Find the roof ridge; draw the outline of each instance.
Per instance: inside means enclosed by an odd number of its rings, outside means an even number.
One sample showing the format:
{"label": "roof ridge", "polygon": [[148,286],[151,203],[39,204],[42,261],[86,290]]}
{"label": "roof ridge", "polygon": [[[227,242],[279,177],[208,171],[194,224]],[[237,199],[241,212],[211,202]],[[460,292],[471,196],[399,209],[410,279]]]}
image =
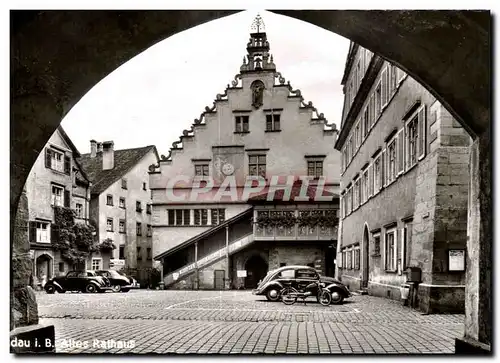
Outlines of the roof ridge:
{"label": "roof ridge", "polygon": [[[115,152],[124,151],[128,151],[142,149],[157,147],[154,145],[146,145],[148,146],[138,147],[129,148],[121,149],[117,149],[113,151]],[[81,156],[84,156],[92,154],[90,153],[83,153],[85,154],[81,154]]]}

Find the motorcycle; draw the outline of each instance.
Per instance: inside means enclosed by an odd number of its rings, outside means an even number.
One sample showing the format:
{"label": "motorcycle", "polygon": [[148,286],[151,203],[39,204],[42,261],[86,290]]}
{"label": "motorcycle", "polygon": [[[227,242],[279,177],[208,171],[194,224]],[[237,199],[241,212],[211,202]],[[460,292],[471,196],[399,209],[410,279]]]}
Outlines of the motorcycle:
{"label": "motorcycle", "polygon": [[329,290],[325,288],[326,284],[319,282],[321,281],[317,281],[306,285],[303,291],[299,291],[291,286],[287,286],[282,289],[281,294],[281,298],[284,304],[289,305],[294,305],[298,298],[302,299],[306,306],[306,299],[313,295],[313,291],[318,291],[318,300],[322,306],[329,306],[332,300],[332,296]]}

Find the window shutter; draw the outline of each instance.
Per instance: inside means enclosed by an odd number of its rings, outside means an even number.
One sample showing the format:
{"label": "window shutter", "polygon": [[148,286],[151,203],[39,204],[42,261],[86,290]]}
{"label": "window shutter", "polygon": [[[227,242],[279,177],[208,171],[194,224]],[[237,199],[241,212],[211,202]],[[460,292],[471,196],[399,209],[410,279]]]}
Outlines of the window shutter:
{"label": "window shutter", "polygon": [[51,168],[52,150],[50,148],[46,148],[45,151],[45,167],[47,168]]}
{"label": "window shutter", "polygon": [[381,102],[382,108],[387,102],[387,67],[385,67],[382,72],[381,75]]}
{"label": "window shutter", "polygon": [[64,190],[64,207],[69,208],[70,206],[70,191],[68,190]]}
{"label": "window shutter", "polygon": [[380,158],[381,168],[380,179],[381,177],[380,183],[381,188],[383,185],[385,188],[386,182],[386,150],[385,147],[381,154]]}
{"label": "window shutter", "polygon": [[51,233],[51,243],[53,243],[58,242],[59,238],[59,227],[53,224],[50,225]]}
{"label": "window shutter", "polygon": [[64,159],[64,170],[65,174],[70,175],[71,165],[71,160],[69,156],[65,156]]}
{"label": "window shutter", "polygon": [[418,112],[418,138],[419,138],[418,142],[419,146],[418,151],[419,149],[418,158],[419,160],[424,157],[425,157],[426,149],[426,137],[427,133],[426,122],[426,109],[424,105]]}
{"label": "window shutter", "polygon": [[405,159],[404,161],[405,155],[404,149],[405,145],[405,135],[404,128],[398,132],[397,141],[397,145],[398,171],[398,175],[404,172],[404,165]]}
{"label": "window shutter", "polygon": [[32,221],[30,221],[29,224],[29,242],[36,242],[36,222]]}
{"label": "window shutter", "polygon": [[374,164],[370,164],[368,167],[368,177],[367,184],[368,182],[367,191],[367,199],[372,196],[372,190],[373,186],[372,177],[372,165]]}

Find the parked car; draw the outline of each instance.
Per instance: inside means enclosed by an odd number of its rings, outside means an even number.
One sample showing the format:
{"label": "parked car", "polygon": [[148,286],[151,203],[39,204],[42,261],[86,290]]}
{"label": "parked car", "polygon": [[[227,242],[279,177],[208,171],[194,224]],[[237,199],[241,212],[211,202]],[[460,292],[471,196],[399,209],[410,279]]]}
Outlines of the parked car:
{"label": "parked car", "polygon": [[109,280],[111,288],[114,292],[128,292],[133,286],[133,279],[127,277],[121,274],[115,270],[96,270],[95,272],[99,275]]}
{"label": "parked car", "polygon": [[[332,295],[332,304],[340,304],[345,299],[352,296],[348,288],[339,281],[331,277],[321,276],[314,268],[306,266],[286,266],[270,271],[260,283],[257,288],[251,292],[255,295],[264,295],[270,301],[278,301],[281,297],[281,292],[285,286],[290,286],[300,291],[306,286],[318,280],[323,283]],[[310,295],[318,298],[317,291]]]}
{"label": "parked car", "polygon": [[52,294],[56,292],[63,293],[67,291],[78,291],[91,293],[100,292],[104,292],[110,289],[106,281],[103,277],[99,276],[93,271],[70,271],[65,276],[55,277],[49,280],[44,286],[45,291],[49,294]]}
{"label": "parked car", "polygon": [[134,289],[139,289],[140,287],[140,285],[135,278],[129,275],[128,275],[121,271],[117,271],[120,275],[124,276],[130,280],[131,282],[131,288]]}

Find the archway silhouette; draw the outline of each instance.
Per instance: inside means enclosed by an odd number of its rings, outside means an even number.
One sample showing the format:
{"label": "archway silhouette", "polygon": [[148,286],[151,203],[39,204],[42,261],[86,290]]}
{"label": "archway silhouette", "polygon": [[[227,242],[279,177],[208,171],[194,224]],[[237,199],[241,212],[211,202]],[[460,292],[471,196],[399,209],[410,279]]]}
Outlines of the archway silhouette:
{"label": "archway silhouette", "polygon": [[257,287],[259,281],[263,279],[266,275],[268,271],[268,264],[259,254],[255,254],[248,259],[245,264],[245,269],[247,272],[247,276],[245,279],[245,288],[249,289]]}
{"label": "archway silhouette", "polygon": [[[442,103],[475,140],[471,148],[470,234],[468,253],[471,261],[467,266],[467,295],[479,296],[476,302],[466,302],[466,310],[474,310],[475,318],[471,320],[466,312],[468,336],[489,344],[491,335],[491,262],[492,224],[490,119],[491,115],[490,56],[491,52],[490,41],[491,16],[489,11],[333,11],[288,10],[274,12],[309,22],[350,39],[394,63],[418,81]],[[27,176],[40,152],[65,115],[93,85],[129,59],[158,42],[174,34],[202,23],[235,13],[235,11],[41,11],[15,12],[11,16],[11,144],[10,169],[11,241],[17,240],[12,250],[22,256],[29,248],[29,242],[19,236],[15,229],[17,208]]]}

